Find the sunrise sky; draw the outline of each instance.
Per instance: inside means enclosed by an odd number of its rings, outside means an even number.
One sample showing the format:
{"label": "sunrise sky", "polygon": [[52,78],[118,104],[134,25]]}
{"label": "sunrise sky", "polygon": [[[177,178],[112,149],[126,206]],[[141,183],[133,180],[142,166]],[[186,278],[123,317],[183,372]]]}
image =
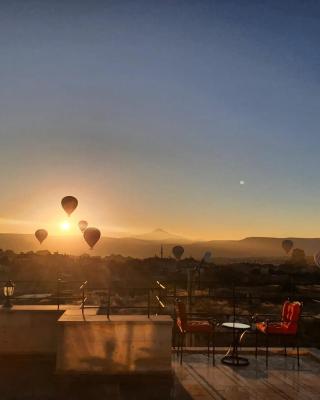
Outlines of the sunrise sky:
{"label": "sunrise sky", "polygon": [[187,237],[206,239],[234,239],[249,236],[320,236],[320,108],[320,4],[312,1],[129,1],[13,1],[1,3],[0,13],[1,81],[0,104],[0,165],[1,169],[0,232],[32,232],[38,228],[45,228],[56,234],[61,233],[60,224],[67,219],[60,205],[63,195],[75,195],[79,200],[79,207],[71,219],[74,228],[79,219],[87,219],[91,225],[100,227],[103,234],[145,232],[159,227]]}

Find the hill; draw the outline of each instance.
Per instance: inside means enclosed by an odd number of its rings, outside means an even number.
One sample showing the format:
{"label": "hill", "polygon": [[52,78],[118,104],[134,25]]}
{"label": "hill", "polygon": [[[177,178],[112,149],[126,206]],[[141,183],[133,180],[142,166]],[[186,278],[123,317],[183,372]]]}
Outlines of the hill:
{"label": "hill", "polygon": [[[137,237],[118,238],[102,237],[94,250],[92,251],[92,255],[99,255],[104,256],[112,254],[120,254],[140,258],[151,257],[155,255],[160,255],[160,246],[163,244],[164,256],[170,256],[172,247],[177,244],[183,244],[185,250],[184,257],[188,257],[201,258],[205,251],[211,251],[215,259],[232,259],[285,258],[285,254],[281,246],[283,238],[252,237],[241,240],[219,240],[196,242],[184,242],[178,237],[175,241],[172,234],[168,240],[156,240],[151,232],[151,239],[148,240]],[[45,250],[52,252],[58,251],[64,253],[77,255],[89,252],[88,247],[81,235],[77,236],[49,236],[42,245],[38,243],[32,234],[8,234],[2,233],[0,236],[0,247],[4,250],[12,250],[16,252],[21,252]],[[303,249],[310,256],[320,249],[320,238],[291,238],[294,242],[294,247]],[[155,236],[159,234],[165,236],[165,233],[160,232],[156,232]]]}

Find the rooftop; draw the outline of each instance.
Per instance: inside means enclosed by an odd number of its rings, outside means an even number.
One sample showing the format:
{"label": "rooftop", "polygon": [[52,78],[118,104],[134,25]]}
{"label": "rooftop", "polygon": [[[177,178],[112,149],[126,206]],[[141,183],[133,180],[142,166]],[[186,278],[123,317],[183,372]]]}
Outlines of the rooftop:
{"label": "rooftop", "polygon": [[[233,367],[222,364],[221,359],[232,340],[232,332],[225,330],[221,324],[216,326],[215,339],[217,353],[215,365],[206,355],[207,338],[195,334],[186,338],[182,366],[172,347],[177,345],[177,335],[172,335],[174,323],[173,302],[177,295],[187,302],[187,292],[176,285],[171,291],[157,281],[157,288],[143,288],[145,299],[133,292],[114,291],[113,298],[108,290],[100,308],[91,302],[86,303],[87,297],[91,293],[87,286],[87,282],[83,282],[76,303],[64,304],[58,300],[57,305],[17,303],[14,297],[12,308],[0,308],[0,400],[65,400],[99,399],[130,400],[165,400],[246,399],[265,400],[319,399],[320,389],[318,379],[320,368],[320,351],[312,347],[319,347],[319,320],[315,314],[317,304],[311,296],[305,304],[299,337],[301,348],[301,362],[299,370],[294,351],[290,352],[288,346],[288,356],[284,357],[282,348],[272,348],[267,369],[262,344],[259,340],[259,356],[254,358],[255,328],[251,316],[257,311],[268,312],[262,316],[281,315],[282,302],[272,300],[263,302],[260,295],[247,296],[248,292],[239,290],[236,298],[235,291],[224,293],[209,289],[207,294],[195,289],[193,299],[190,303],[190,308],[200,304],[199,318],[204,317],[200,310],[205,309],[205,318],[214,317],[220,322],[233,320],[237,311],[237,321],[249,323],[248,330],[240,350],[249,360],[249,366]],[[270,340],[270,346],[278,346],[277,341]],[[114,306],[114,299],[122,300]],[[206,299],[212,303],[202,303]],[[160,307],[163,300],[166,306]],[[239,299],[239,308],[235,306]]]}

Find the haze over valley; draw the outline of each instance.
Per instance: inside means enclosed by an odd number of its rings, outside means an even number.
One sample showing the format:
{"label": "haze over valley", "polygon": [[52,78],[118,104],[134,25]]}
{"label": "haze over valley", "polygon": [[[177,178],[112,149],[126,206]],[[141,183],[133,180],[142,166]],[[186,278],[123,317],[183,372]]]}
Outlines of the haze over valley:
{"label": "haze over valley", "polygon": [[[241,259],[264,258],[269,259],[274,258],[285,259],[286,257],[282,248],[282,243],[284,238],[260,237],[250,237],[239,240],[227,240],[193,241],[168,232],[162,229],[157,229],[145,234],[122,238],[102,236],[99,242],[93,251],[89,250],[88,246],[84,241],[81,234],[77,235],[55,236],[49,236],[43,244],[39,245],[33,234],[0,234],[0,248],[4,250],[12,250],[16,252],[22,252],[47,250],[51,252],[57,252],[78,255],[87,253],[93,256],[97,255],[101,256],[105,256],[113,254],[119,254],[126,256],[141,258],[160,256],[162,244],[164,257],[172,257],[172,246],[179,244],[183,245],[185,250],[184,257],[193,257],[199,260],[206,251],[211,251],[213,259]],[[307,256],[312,256],[320,247],[320,238],[291,238],[294,243],[294,247],[303,249]]]}

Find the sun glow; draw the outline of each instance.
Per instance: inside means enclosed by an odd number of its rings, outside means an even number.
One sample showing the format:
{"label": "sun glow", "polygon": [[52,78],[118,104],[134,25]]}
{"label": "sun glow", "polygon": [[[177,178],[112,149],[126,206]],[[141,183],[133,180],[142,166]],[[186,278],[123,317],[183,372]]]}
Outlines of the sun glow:
{"label": "sun glow", "polygon": [[71,224],[67,221],[65,221],[60,224],[60,229],[65,232],[68,232],[70,230]]}

